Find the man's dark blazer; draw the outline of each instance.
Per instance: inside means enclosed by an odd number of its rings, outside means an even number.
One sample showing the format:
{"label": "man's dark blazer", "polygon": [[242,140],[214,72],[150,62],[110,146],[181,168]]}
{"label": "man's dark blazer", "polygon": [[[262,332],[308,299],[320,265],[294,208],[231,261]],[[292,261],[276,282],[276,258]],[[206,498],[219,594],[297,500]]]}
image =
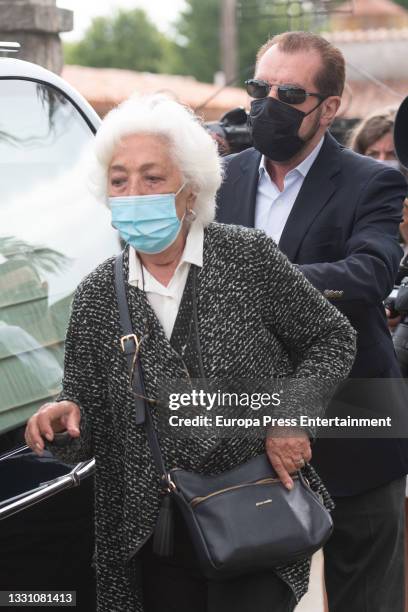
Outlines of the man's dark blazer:
{"label": "man's dark blazer", "polygon": [[[397,238],[397,231],[402,212],[402,202],[408,188],[401,173],[342,147],[330,134],[326,134],[322,148],[306,177],[285,226],[278,246],[290,261],[299,265],[310,282],[323,293],[347,316],[358,333],[357,356],[350,376],[359,379],[400,378],[400,372],[388,329],[382,302],[391,291],[402,254]],[[318,439],[313,447],[313,463],[334,496],[353,495],[386,483],[408,472],[408,441],[389,439]],[[225,178],[218,194],[217,221],[254,227],[256,197],[261,154],[252,148],[226,158]],[[401,386],[388,380],[388,388],[380,392],[375,384],[362,384],[356,392],[353,380],[344,397],[353,404],[362,405],[364,417],[376,404],[382,407],[388,402],[402,419],[408,411],[408,404]],[[328,416],[334,415],[334,401],[328,408]]]}

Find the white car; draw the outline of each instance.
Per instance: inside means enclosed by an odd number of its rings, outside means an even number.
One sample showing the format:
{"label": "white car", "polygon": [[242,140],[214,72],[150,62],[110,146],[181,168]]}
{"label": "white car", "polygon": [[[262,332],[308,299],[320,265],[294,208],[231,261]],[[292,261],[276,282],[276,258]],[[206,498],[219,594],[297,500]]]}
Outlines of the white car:
{"label": "white car", "polygon": [[[60,388],[64,354],[64,343],[73,292],[83,277],[105,259],[119,252],[120,244],[117,232],[111,227],[108,209],[92,195],[89,180],[92,141],[100,120],[85,99],[60,77],[37,65],[7,57],[0,57],[0,483],[0,590],[77,591],[76,609],[91,612],[95,609],[95,584],[91,563],[93,552],[93,478],[86,478],[80,486],[49,497],[47,491],[62,488],[54,484],[42,485],[61,475],[74,483],[79,480],[77,472],[69,476],[73,466],[65,466],[46,453],[42,459],[27,451],[14,453],[13,449],[23,443],[24,424],[40,405],[55,398]],[[42,497],[47,498],[36,506],[27,506]]]}
{"label": "white car", "polygon": [[64,342],[72,293],[83,277],[105,259],[119,251],[120,245],[116,231],[110,225],[108,208],[93,197],[88,175],[91,158],[89,149],[100,119],[83,97],[61,78],[37,65],[16,59],[0,57],[0,434],[23,424],[40,405],[55,395],[59,388],[62,371]]}

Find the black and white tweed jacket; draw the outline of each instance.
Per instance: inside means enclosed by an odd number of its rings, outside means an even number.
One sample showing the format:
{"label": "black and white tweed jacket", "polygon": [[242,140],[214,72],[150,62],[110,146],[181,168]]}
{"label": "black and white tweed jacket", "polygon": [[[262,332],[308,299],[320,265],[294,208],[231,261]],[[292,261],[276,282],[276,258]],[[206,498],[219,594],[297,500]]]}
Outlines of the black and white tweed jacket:
{"label": "black and white tweed jacket", "polygon": [[[119,344],[121,333],[114,287],[112,258],[102,264],[82,281],[75,294],[66,342],[63,390],[58,399],[71,399],[81,407],[81,437],[63,446],[49,445],[52,451],[64,460],[72,462],[96,456],[96,556],[98,591],[98,612],[144,612],[140,586],[131,585],[128,557],[144,543],[154,529],[159,507],[159,484],[143,427],[135,425],[134,402],[130,389],[126,361]],[[205,231],[203,266],[197,278],[198,321],[204,370],[207,377],[261,379],[292,374],[302,377],[341,379],[347,376],[354,358],[355,334],[347,320],[316,291],[279,251],[275,243],[260,231],[212,223]],[[170,343],[142,291],[127,284],[127,294],[134,331],[139,337],[150,333],[142,343],[140,355],[144,371],[147,397],[157,398],[158,380],[186,379],[185,366],[194,343],[185,333],[192,314],[188,296],[189,276]],[[161,446],[168,467],[179,467],[211,473],[227,470],[263,451],[263,440],[239,437],[224,439],[215,448],[213,439],[172,438],[161,436]],[[275,570],[290,586],[298,599],[307,591],[310,563],[307,559]],[[322,493],[328,506],[330,500],[323,485],[311,467],[305,466],[311,485]],[[189,346],[182,360],[177,350],[183,335]],[[128,276],[128,255],[126,250],[123,273]],[[300,410],[295,404],[294,413]]]}

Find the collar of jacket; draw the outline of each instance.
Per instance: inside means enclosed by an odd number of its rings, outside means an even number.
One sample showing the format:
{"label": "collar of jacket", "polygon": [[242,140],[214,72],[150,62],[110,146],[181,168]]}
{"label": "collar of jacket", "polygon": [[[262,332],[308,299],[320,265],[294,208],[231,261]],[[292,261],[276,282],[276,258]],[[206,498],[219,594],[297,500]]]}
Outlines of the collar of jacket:
{"label": "collar of jacket", "polygon": [[[141,341],[141,359],[148,359],[151,355],[160,354],[160,360],[154,359],[150,365],[158,376],[159,371],[164,380],[185,380],[187,376],[186,362],[180,354],[182,345],[187,344],[190,350],[184,352],[191,355],[196,353],[196,341],[195,328],[192,321],[192,266],[191,266],[174,326],[172,337],[168,340],[162,327],[148,301],[145,292],[128,282],[129,270],[129,248],[125,247],[123,262],[123,270],[128,301],[133,330],[136,335]],[[226,262],[217,256],[216,252],[211,245],[213,238],[213,232],[211,226],[204,229],[203,256],[203,267],[196,270],[196,288],[199,312],[211,308],[211,301],[213,297],[210,291],[202,288],[214,287],[215,279],[223,278],[222,271]],[[201,344],[206,346],[206,335],[208,331],[205,320],[198,320],[202,335]],[[150,383],[150,377],[146,376],[146,387],[151,386],[150,393],[154,393],[153,389],[154,385]],[[196,362],[192,366],[192,372],[197,373]],[[203,355],[204,363],[208,356]],[[207,370],[206,375],[211,375]]]}
{"label": "collar of jacket", "polygon": [[[290,261],[295,261],[302,241],[310,226],[323,207],[328,203],[336,188],[336,176],[341,170],[340,155],[343,148],[328,131],[327,132],[321,149],[306,177],[287,221],[279,243],[280,250],[286,254]],[[231,196],[240,204],[234,209],[235,223],[249,227],[254,227],[256,197],[259,177],[259,165],[261,158],[261,153],[254,149],[250,148],[237,155],[227,157],[226,161],[228,165],[227,178],[231,183],[235,196]]]}

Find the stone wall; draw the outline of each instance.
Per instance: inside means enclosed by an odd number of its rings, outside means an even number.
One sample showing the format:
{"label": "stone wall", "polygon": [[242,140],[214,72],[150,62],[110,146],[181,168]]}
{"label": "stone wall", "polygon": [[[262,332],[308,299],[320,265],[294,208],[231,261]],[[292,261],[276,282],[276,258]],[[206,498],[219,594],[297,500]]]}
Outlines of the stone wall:
{"label": "stone wall", "polygon": [[60,74],[63,66],[63,54],[59,33],[73,30],[73,11],[56,7],[56,0],[0,0],[0,40],[16,42],[21,43],[21,50],[17,58],[33,62],[41,65],[56,73]]}

